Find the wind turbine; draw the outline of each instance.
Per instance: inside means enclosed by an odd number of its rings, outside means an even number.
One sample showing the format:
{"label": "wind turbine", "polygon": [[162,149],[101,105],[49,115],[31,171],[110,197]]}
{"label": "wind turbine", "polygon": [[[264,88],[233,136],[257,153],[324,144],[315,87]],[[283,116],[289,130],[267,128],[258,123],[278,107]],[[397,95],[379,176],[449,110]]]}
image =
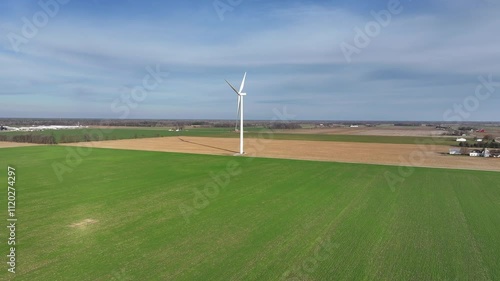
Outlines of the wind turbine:
{"label": "wind turbine", "polygon": [[228,85],[232,88],[237,95],[238,99],[238,112],[237,110],[240,120],[240,154],[243,155],[244,153],[244,140],[243,119],[244,121],[243,98],[247,95],[243,91],[244,86],[246,77],[246,71],[243,77],[243,78],[243,79],[241,83],[239,91],[235,88],[226,80],[225,80]]}

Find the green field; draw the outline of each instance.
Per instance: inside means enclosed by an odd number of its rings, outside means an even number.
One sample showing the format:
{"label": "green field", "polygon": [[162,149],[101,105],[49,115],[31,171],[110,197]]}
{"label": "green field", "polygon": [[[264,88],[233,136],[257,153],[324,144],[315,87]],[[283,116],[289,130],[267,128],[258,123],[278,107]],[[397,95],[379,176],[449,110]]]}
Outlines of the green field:
{"label": "green field", "polygon": [[[172,136],[178,135],[178,132],[170,132],[166,129],[146,128],[142,129],[134,128],[113,129],[91,128],[87,129],[56,130],[52,130],[29,132],[23,132],[19,131],[9,132],[2,132],[0,135],[4,135],[10,137],[17,135],[26,135],[26,134],[55,136],[54,137],[57,143],[74,142],[81,142],[91,140],[111,140],[122,139],[145,138],[155,137]],[[89,135],[87,140],[84,135]]]}
{"label": "green field", "polygon": [[[32,134],[53,135],[57,143],[72,142],[79,142],[93,140],[111,140],[158,137],[177,136],[210,137],[233,138],[238,138],[239,134],[232,131],[228,128],[198,128],[186,130],[178,132],[171,132],[164,128],[127,128],[105,129],[89,128],[87,129],[61,130],[50,130],[38,132],[31,132]],[[427,144],[456,145],[455,138],[440,138],[422,137],[400,136],[380,136],[358,135],[338,135],[316,134],[297,134],[292,131],[288,132],[284,131],[274,132],[270,130],[262,128],[255,127],[246,129],[245,138],[271,138],[279,140],[299,140],[322,141],[350,142],[371,143],[412,144]],[[2,132],[0,135],[11,136],[25,134],[28,132]]]}
{"label": "green field", "polygon": [[[267,159],[99,149],[94,149],[80,160],[67,151],[76,149],[54,146],[0,149],[0,181],[7,185],[7,165],[16,167],[17,206],[17,249],[16,280],[500,280],[500,173],[474,171],[416,168],[411,176],[391,190],[383,174],[389,172],[398,174],[398,167],[389,166]],[[7,256],[8,252],[6,227],[1,226],[2,269],[0,280],[10,280],[14,275],[7,272]],[[0,203],[4,215],[3,224],[7,225],[7,191],[5,187]],[[60,182],[52,167],[65,164],[68,168]],[[93,220],[93,224],[73,226],[87,219]],[[218,181],[220,188],[213,188]]]}

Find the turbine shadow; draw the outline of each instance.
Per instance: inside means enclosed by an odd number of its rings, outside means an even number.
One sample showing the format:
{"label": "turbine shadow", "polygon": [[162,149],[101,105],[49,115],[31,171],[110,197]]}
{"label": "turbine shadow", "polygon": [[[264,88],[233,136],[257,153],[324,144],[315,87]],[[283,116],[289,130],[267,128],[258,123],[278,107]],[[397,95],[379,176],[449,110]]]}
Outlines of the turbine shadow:
{"label": "turbine shadow", "polygon": [[178,139],[184,142],[188,143],[205,147],[211,148],[228,152],[235,153],[239,153],[236,151],[230,150],[222,148],[212,146],[195,142],[191,141],[185,140],[179,137]]}

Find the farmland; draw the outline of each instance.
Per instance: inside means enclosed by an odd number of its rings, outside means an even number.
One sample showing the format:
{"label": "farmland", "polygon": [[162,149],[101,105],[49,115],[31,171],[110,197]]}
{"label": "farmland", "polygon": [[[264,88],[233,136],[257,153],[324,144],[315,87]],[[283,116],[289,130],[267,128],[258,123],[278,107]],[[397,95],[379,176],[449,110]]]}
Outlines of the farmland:
{"label": "farmland", "polygon": [[[398,173],[398,167],[372,165],[239,157],[102,149],[95,148],[80,160],[68,159],[68,148],[59,146],[1,148],[0,167],[14,166],[17,171],[18,211],[18,269],[15,280],[288,280],[408,280],[500,280],[499,252],[500,214],[500,173],[496,172],[419,168],[395,186],[389,186],[384,176],[387,172]],[[53,165],[71,165],[58,180]],[[0,279],[5,280],[12,276],[5,270],[0,273]],[[1,196],[0,206],[6,206],[6,196]],[[3,182],[7,181],[5,171],[0,177]],[[7,252],[7,245],[2,243],[2,252]]]}
{"label": "farmland", "polygon": [[[495,171],[500,171],[500,159],[475,157],[467,157],[459,155],[448,155],[449,147],[438,145],[367,143],[345,142],[311,141],[266,139],[251,138],[245,140],[245,151],[247,155],[257,157],[340,162],[355,163],[384,164],[393,165],[450,168]],[[106,148],[139,150],[190,153],[233,156],[237,151],[237,144],[238,140],[229,138],[191,137],[171,137],[87,142],[63,144],[68,146]]]}
{"label": "farmland", "polygon": [[[240,135],[227,128],[195,128],[178,132],[169,130],[165,128],[88,128],[86,129],[62,130],[52,130],[36,132],[1,132],[0,136],[13,137],[11,136],[30,134],[39,135],[54,136],[55,142],[60,143],[107,140],[132,139],[143,138],[176,136],[208,137],[229,138],[238,138]],[[405,144],[429,144],[452,145],[456,144],[454,138],[413,136],[356,135],[342,134],[294,133],[294,130],[281,130],[277,132],[262,128],[246,128],[245,138],[272,138],[278,140],[332,141],[341,142],[376,143]]]}

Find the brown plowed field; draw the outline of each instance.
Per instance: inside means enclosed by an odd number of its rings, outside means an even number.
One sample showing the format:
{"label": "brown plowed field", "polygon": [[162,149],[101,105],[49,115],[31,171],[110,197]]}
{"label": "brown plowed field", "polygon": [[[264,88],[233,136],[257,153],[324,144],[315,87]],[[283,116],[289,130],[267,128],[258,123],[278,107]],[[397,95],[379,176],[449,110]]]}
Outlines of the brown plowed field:
{"label": "brown plowed field", "polygon": [[[309,141],[275,140],[248,139],[244,142],[247,156],[292,159],[297,159],[342,162],[380,164],[410,166],[432,167],[500,171],[500,158],[485,158],[462,156],[454,156],[446,155],[449,146],[425,146],[402,144],[387,144],[343,142]],[[127,140],[119,140],[83,143],[63,144],[70,146],[85,146],[89,147],[139,150],[173,152],[221,155],[233,155],[238,151],[239,140],[230,138],[179,137],[165,137],[163,138],[154,138]]]}

